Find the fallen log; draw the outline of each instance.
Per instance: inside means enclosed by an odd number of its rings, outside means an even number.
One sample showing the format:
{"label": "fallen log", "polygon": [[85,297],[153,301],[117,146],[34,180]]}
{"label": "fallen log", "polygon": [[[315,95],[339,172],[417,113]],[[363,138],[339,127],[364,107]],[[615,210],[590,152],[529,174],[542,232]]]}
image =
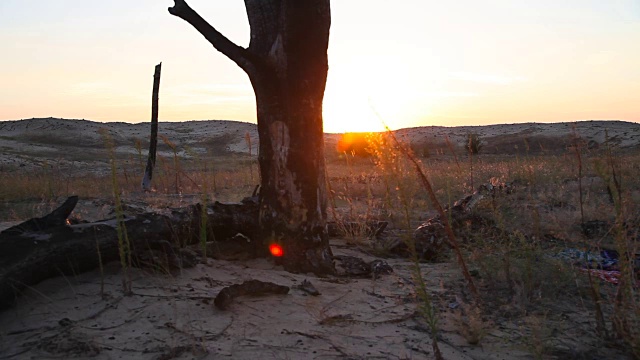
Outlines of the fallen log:
{"label": "fallen log", "polygon": [[[513,192],[513,186],[509,183],[496,184],[489,183],[480,185],[475,192],[460,199],[452,205],[447,207],[444,212],[448,218],[453,231],[457,233],[459,229],[463,228],[463,224],[471,223],[475,227],[493,227],[495,226],[490,219],[472,214],[472,210],[484,199],[488,197],[494,198],[501,193],[509,194]],[[445,226],[440,215],[436,215],[426,221],[416,228],[413,234],[413,244],[417,257],[421,260],[437,260],[442,254],[449,244],[445,230]],[[404,241],[398,239],[387,247],[389,252],[405,256],[410,256],[411,252],[408,247],[408,244]]]}
{"label": "fallen log", "polygon": [[69,216],[77,204],[78,200],[78,196],[71,196],[60,206],[44,217],[31,219],[5,230],[0,234],[20,234],[25,232],[45,230],[54,227],[66,225],[66,221]]}
{"label": "fallen log", "polygon": [[[60,207],[44,217],[30,220],[0,232],[0,308],[10,306],[23,289],[55,276],[76,274],[98,268],[100,259],[104,263],[119,259],[117,222],[115,218],[89,223],[69,224],[66,220],[78,201],[78,197],[71,197]],[[256,202],[247,201],[239,204],[213,203],[204,208],[199,204],[177,209],[171,209],[164,213],[146,213],[124,218],[134,265],[140,265],[150,259],[148,252],[161,253],[163,257],[174,259],[168,262],[182,268],[193,264],[194,253],[185,250],[188,245],[197,244],[202,240],[219,244],[215,248],[218,254],[206,254],[223,256],[226,251],[243,251],[252,256],[260,255],[261,248],[257,243],[258,209]],[[206,239],[201,239],[200,223],[203,211],[207,212]]]}
{"label": "fallen log", "polygon": [[386,275],[391,274],[393,270],[386,261],[377,259],[366,263],[363,259],[357,257],[344,255],[334,255],[334,260],[336,264],[336,275],[344,277],[355,278],[371,278],[376,279],[380,277],[380,275]]}
{"label": "fallen log", "polygon": [[224,288],[219,292],[214,301],[214,305],[221,310],[226,310],[231,304],[234,299],[241,296],[257,296],[269,294],[286,294],[289,292],[290,288],[286,286],[280,285],[270,282],[265,282],[257,280],[244,281],[242,284],[235,284]]}
{"label": "fallen log", "polygon": [[369,221],[365,222],[345,221],[332,221],[327,223],[328,233],[330,237],[350,236],[357,235],[364,235],[371,238],[377,238],[382,234],[388,225],[388,221]]}

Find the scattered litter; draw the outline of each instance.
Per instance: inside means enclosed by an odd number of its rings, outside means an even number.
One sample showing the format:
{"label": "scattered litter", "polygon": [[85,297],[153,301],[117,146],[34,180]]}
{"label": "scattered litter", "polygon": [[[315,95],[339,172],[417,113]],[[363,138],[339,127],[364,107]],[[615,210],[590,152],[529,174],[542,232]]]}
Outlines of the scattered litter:
{"label": "scattered litter", "polygon": [[313,296],[317,296],[322,294],[315,288],[315,287],[311,282],[306,279],[301,283],[301,284],[296,287],[297,288]]}
{"label": "scattered litter", "polygon": [[[615,285],[619,284],[621,275],[620,271],[614,270],[610,271],[597,269],[581,269],[581,271],[586,273],[589,272],[594,276],[599,278],[607,282]],[[640,281],[636,281],[636,287],[640,287]]]}
{"label": "scattered litter", "polygon": [[[594,252],[581,250],[572,248],[567,248],[552,256],[571,263],[575,266],[581,267],[581,271],[585,273],[589,272],[593,276],[597,277],[609,283],[617,285],[620,281],[621,273],[619,267],[619,256],[618,251],[606,249]],[[640,269],[636,268],[634,272],[638,273]],[[640,286],[640,281],[637,281],[636,286]],[[637,267],[638,260],[635,262]]]}
{"label": "scattered litter", "polygon": [[558,253],[556,257],[573,263],[574,265],[592,269],[613,270],[618,270],[618,259],[619,255],[616,251],[604,249],[600,251],[596,252],[585,251],[572,248],[567,248]]}

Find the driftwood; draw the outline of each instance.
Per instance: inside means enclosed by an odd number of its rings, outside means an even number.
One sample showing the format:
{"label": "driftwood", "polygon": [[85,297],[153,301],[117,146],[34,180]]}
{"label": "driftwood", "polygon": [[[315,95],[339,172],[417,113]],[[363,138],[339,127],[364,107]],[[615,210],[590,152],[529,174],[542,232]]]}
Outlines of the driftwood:
{"label": "driftwood", "polygon": [[381,275],[386,275],[391,274],[393,270],[386,261],[377,259],[366,263],[363,259],[357,257],[344,255],[336,255],[333,257],[336,264],[337,275],[340,276],[352,278],[372,278],[376,279]]}
{"label": "driftwood", "polygon": [[301,283],[302,284],[296,286],[295,288],[299,289],[308,294],[314,296],[318,296],[322,294],[315,288],[315,287],[311,282],[306,279]]}
{"label": "driftwood", "polygon": [[265,282],[257,280],[250,280],[242,283],[229,286],[222,289],[215,298],[214,303],[217,308],[221,310],[227,309],[235,298],[242,296],[256,296],[270,294],[286,294],[289,292],[290,288],[286,286],[280,285],[270,282]]}
{"label": "driftwood", "polygon": [[[77,204],[78,200],[78,196],[71,196],[62,205],[47,215],[41,218],[34,218],[7,229],[0,233],[2,235],[16,235],[29,232],[35,232],[52,228],[66,225],[67,219]],[[0,252],[1,257],[4,252]]]}
{"label": "driftwood", "polygon": [[[0,308],[12,304],[23,289],[49,278],[61,275],[69,275],[91,270],[99,266],[99,257],[103,263],[119,259],[117,228],[116,218],[90,223],[68,224],[67,218],[78,201],[78,197],[70,197],[64,204],[47,216],[29,220],[0,233]],[[204,208],[199,204],[183,208],[169,210],[165,213],[145,213],[125,218],[124,222],[131,245],[131,253],[134,265],[142,265],[157,258],[164,258],[170,265],[186,267],[193,264],[195,256],[186,246],[200,243],[200,223]],[[216,246],[211,247],[216,253],[206,255],[223,256],[227,253],[242,251],[252,256],[262,255],[255,241],[258,229],[258,206],[252,200],[237,204],[224,204],[216,202],[207,206],[207,242],[215,241]]]}
{"label": "driftwood", "polygon": [[384,231],[388,225],[388,221],[369,221],[365,222],[343,221],[332,221],[327,223],[328,233],[330,237],[360,235],[364,235],[368,237],[379,237]]}
{"label": "driftwood", "polygon": [[[258,197],[254,191],[253,196],[243,199],[241,203],[227,204],[216,202],[205,207],[199,204],[181,208],[161,210],[157,212],[146,212],[141,208],[124,204],[122,208],[136,214],[124,216],[124,223],[129,241],[132,266],[159,268],[168,271],[172,269],[190,267],[196,265],[199,256],[228,259],[247,258],[267,255],[266,247],[258,243]],[[117,217],[90,223],[71,223],[68,219],[78,201],[78,196],[69,197],[60,207],[43,217],[32,219],[0,232],[0,308],[10,306],[24,289],[51,277],[76,274],[97,268],[101,264],[120,259]],[[340,256],[334,258],[338,264],[338,275],[352,277],[374,277],[392,272],[388,264],[379,260],[369,263],[356,258]],[[386,226],[386,222],[373,222],[364,226],[373,237],[379,235]],[[330,232],[337,235],[349,230],[350,223],[338,225],[329,223]],[[206,239],[201,239],[202,230],[203,211],[206,211]]]}
{"label": "driftwood", "polygon": [[[463,227],[462,224],[472,223],[472,227],[493,226],[490,219],[472,215],[472,210],[484,199],[488,197],[494,197],[503,192],[507,194],[513,192],[513,187],[510,183],[502,184],[494,184],[488,183],[479,186],[477,190],[472,194],[464,197],[445,209],[445,214],[449,219],[454,232]],[[419,259],[424,260],[434,260],[438,258],[449,245],[445,231],[445,226],[440,215],[436,215],[420,225],[414,232],[413,237],[416,253]],[[409,255],[410,253],[406,243],[398,239],[395,243],[391,244],[388,248],[390,252],[403,255]]]}

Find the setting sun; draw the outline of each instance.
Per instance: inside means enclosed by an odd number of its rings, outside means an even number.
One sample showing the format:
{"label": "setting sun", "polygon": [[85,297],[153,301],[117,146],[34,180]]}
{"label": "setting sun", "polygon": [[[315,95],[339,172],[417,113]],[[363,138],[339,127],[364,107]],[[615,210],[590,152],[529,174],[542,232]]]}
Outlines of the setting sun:
{"label": "setting sun", "polygon": [[392,59],[373,58],[341,63],[332,66],[329,72],[324,102],[324,126],[325,132],[338,133],[383,131],[386,125],[396,124],[399,119],[406,116],[405,111],[408,105],[409,94],[415,90],[408,81],[409,76],[395,68],[392,73]]}

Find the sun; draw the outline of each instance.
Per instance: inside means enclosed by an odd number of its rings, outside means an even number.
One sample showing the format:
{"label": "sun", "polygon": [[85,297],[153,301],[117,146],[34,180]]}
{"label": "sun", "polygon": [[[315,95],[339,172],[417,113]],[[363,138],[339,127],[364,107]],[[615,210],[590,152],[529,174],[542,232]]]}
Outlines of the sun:
{"label": "sun", "polygon": [[331,78],[328,80],[323,107],[324,128],[326,132],[338,133],[353,132],[361,132],[380,131],[384,130],[384,125],[370,102],[370,98],[367,89],[357,80],[347,76],[340,78]]}
{"label": "sun", "polygon": [[334,133],[357,132],[369,132],[384,131],[386,126],[393,128],[405,111],[408,104],[406,94],[411,88],[403,75],[389,69],[378,61],[366,61],[362,61],[332,65],[328,77],[323,106],[324,131]]}

